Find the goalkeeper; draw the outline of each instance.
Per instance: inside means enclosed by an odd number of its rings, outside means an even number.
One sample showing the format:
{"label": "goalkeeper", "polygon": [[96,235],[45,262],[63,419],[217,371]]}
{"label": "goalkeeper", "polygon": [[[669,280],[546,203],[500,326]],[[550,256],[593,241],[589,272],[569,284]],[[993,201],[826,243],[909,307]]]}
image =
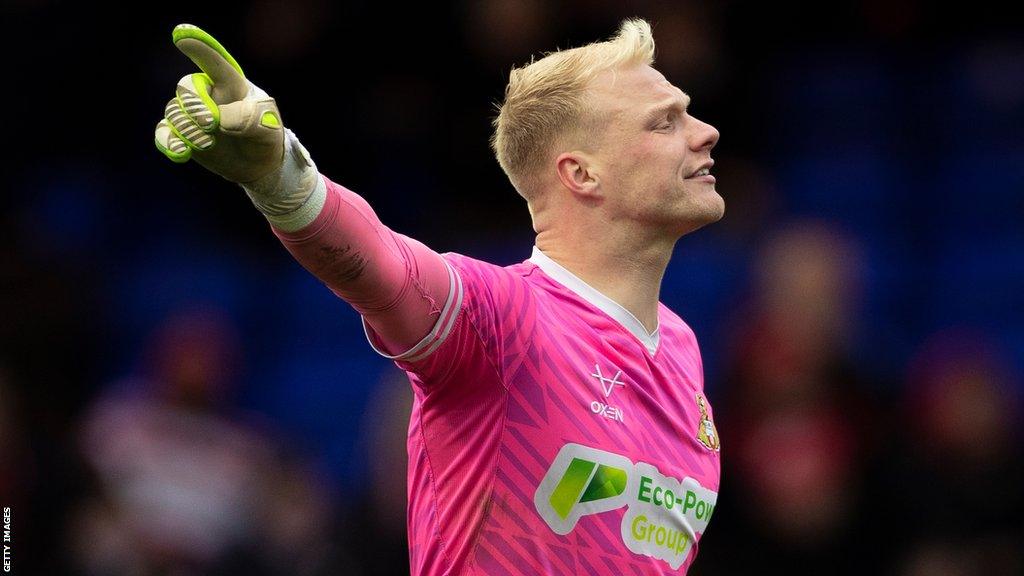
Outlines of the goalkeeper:
{"label": "goalkeeper", "polygon": [[454,253],[440,253],[383,225],[363,198],[324,176],[284,121],[274,99],[247,79],[238,64],[216,40],[192,25],[175,27],[173,43],[202,70],[181,79],[156,128],[155,146],[174,162],[192,161],[242,187],[288,251],[310,272],[360,313],[369,344],[407,373],[415,393],[408,438],[408,532],[413,574],[683,574],[690,568],[717,500],[721,450],[711,406],[704,394],[702,361],[693,331],[659,300],[660,283],[678,238],[722,217],[725,208],[710,171],[718,130],[688,113],[690,98],[653,68],[654,42],[648,22],[628,19],[611,40],[553,53],[512,71],[491,141],[496,158],[530,211],[537,236],[530,258],[504,268]]}

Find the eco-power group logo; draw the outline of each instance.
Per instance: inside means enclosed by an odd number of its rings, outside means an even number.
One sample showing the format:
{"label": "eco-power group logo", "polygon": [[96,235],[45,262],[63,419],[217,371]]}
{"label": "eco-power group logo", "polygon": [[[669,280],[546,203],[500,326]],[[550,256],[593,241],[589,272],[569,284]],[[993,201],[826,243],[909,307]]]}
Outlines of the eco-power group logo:
{"label": "eco-power group logo", "polygon": [[627,507],[621,526],[621,534],[624,544],[634,553],[663,560],[677,570],[687,558],[697,534],[705,530],[717,500],[717,493],[702,487],[695,479],[688,477],[681,481],[662,475],[655,466],[642,462],[635,463],[623,456],[569,442],[561,448],[535,492],[534,503],[539,514],[556,534],[565,535],[573,530],[581,517]]}

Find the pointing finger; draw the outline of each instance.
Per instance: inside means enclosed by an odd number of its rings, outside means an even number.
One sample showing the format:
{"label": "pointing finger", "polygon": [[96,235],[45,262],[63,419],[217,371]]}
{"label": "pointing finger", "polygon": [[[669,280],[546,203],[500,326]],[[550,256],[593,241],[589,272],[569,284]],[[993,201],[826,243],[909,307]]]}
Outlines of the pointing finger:
{"label": "pointing finger", "polygon": [[172,37],[175,45],[199,67],[209,78],[213,84],[210,91],[210,95],[216,103],[221,104],[242,100],[248,94],[249,85],[239,65],[220,43],[200,28],[189,24],[180,24],[173,29]]}

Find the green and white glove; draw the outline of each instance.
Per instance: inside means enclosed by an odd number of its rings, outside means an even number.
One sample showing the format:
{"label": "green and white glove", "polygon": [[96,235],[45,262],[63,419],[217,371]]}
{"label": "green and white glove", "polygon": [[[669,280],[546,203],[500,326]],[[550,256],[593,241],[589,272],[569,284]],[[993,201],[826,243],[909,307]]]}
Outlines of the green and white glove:
{"label": "green and white glove", "polygon": [[276,227],[289,231],[297,230],[312,221],[323,206],[325,186],[308,154],[291,131],[284,129],[276,102],[264,91],[246,79],[238,63],[213,37],[197,27],[182,23],[173,29],[173,43],[203,71],[183,77],[178,83],[175,97],[169,101],[155,131],[155,146],[175,163],[185,163],[191,158],[209,170],[243,187],[254,203]]}

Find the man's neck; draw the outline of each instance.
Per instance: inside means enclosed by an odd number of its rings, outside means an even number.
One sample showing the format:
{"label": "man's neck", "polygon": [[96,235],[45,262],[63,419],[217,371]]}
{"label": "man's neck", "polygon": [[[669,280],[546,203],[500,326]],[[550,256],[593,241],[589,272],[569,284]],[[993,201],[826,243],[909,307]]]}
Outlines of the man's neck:
{"label": "man's neck", "polygon": [[675,241],[658,240],[638,235],[625,230],[615,231],[596,230],[597,234],[582,232],[573,233],[562,231],[558,233],[548,230],[537,234],[536,245],[545,255],[634,315],[650,334],[658,327],[658,306],[661,282],[668,264]]}

